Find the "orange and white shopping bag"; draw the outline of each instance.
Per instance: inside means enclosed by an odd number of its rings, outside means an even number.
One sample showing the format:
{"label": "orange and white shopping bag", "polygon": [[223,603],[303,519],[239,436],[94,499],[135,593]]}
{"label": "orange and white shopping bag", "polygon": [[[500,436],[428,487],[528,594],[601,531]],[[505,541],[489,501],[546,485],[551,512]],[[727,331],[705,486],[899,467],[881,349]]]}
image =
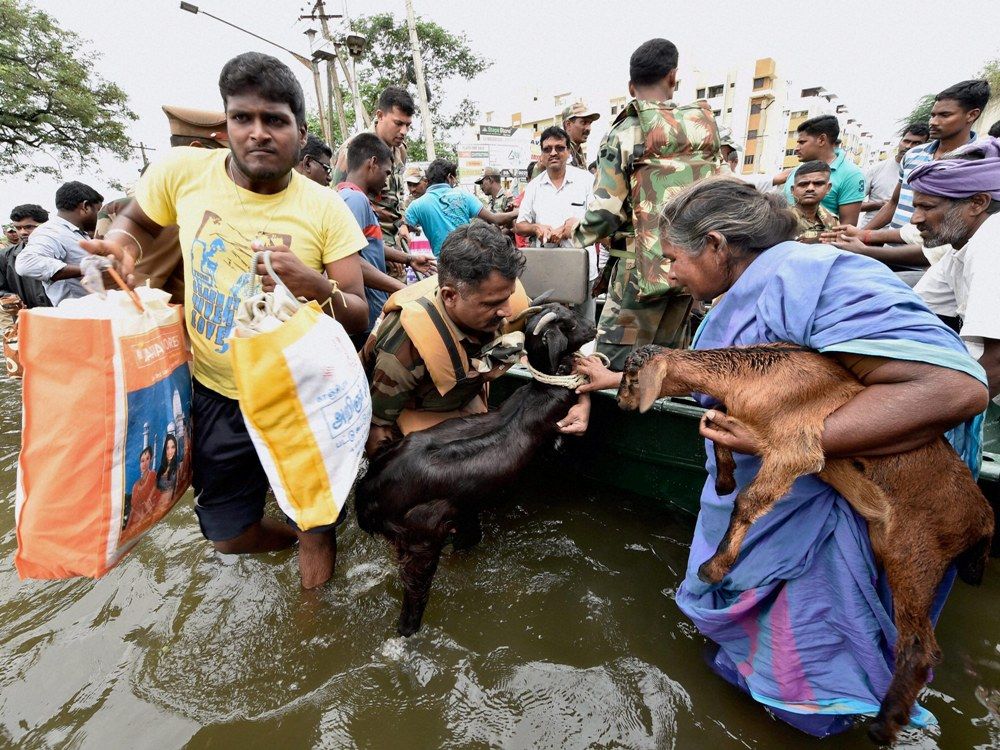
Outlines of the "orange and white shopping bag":
{"label": "orange and white shopping bag", "polygon": [[19,460],[15,514],[18,545],[14,563],[21,578],[99,577],[107,573],[150,527],[164,517],[190,484],[192,455],[190,355],[180,307],[170,305],[167,292],[140,287],[137,302],[121,291],[66,300],[56,308],[36,308],[21,312],[19,323],[21,362],[24,368],[22,449]]}

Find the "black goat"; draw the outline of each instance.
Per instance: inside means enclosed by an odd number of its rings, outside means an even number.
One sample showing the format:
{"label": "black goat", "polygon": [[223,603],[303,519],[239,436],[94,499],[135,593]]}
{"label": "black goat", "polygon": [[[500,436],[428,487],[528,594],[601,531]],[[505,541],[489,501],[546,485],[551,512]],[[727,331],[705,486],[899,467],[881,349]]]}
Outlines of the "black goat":
{"label": "black goat", "polygon": [[[478,543],[482,536],[479,513],[492,496],[515,480],[538,450],[558,437],[558,424],[578,398],[573,390],[534,381],[519,388],[495,411],[445,421],[434,427],[413,433],[377,454],[356,489],[355,500],[358,523],[365,532],[383,534],[395,547],[405,589],[397,631],[406,637],[418,631],[443,546],[450,540],[455,549],[467,549]],[[544,304],[528,318],[525,333],[525,349],[530,365],[543,373],[561,375],[573,373],[575,351],[595,337],[595,326],[560,304]]]}

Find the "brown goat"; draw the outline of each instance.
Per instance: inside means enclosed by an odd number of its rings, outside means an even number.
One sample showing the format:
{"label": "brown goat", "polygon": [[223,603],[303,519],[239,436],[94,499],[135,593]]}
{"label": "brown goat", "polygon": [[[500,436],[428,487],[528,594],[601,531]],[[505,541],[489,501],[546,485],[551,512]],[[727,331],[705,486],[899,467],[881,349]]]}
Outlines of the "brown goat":
{"label": "brown goat", "polygon": [[[894,677],[868,734],[877,743],[892,744],[900,727],[906,725],[918,694],[940,654],[929,615],[936,592],[949,567],[956,562],[959,578],[976,585],[982,580],[994,528],[993,512],[967,467],[943,437],[909,451],[889,456],[825,459],[821,439],[826,418],[865,387],[835,360],[797,346],[779,344],[715,350],[684,351],[645,346],[629,356],[618,396],[621,408],[646,411],[658,397],[703,392],[722,403],[729,416],[749,428],[761,447],[761,466],[755,478],[737,495],[728,528],[715,554],[698,569],[700,579],[718,584],[735,563],[748,528],[788,492],[797,476],[815,473],[841,494],[867,522],[873,551],[885,571],[892,591],[897,634]],[[721,496],[736,489],[732,452],[716,444],[717,490]]]}

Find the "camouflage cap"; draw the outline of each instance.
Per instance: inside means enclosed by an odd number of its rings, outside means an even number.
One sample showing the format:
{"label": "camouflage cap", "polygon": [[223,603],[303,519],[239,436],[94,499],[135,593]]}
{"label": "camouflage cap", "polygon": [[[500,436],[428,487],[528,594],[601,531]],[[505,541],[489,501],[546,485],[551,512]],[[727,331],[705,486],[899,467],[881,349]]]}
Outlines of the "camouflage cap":
{"label": "camouflage cap", "polygon": [[226,129],[226,117],[224,112],[201,110],[170,105],[162,105],[162,109],[167,116],[171,136],[182,136],[212,140],[222,143],[228,142],[228,137]]}
{"label": "camouflage cap", "polygon": [[582,118],[594,121],[600,118],[600,114],[591,110],[588,106],[581,101],[578,101],[568,106],[562,110],[561,118],[564,121],[574,118]]}
{"label": "camouflage cap", "polygon": [[493,167],[486,167],[483,172],[481,177],[474,181],[477,185],[482,183],[485,178],[490,177],[498,179],[501,177],[501,171]]}
{"label": "camouflage cap", "polygon": [[404,181],[411,184],[416,184],[425,179],[425,173],[422,167],[416,166],[408,166],[404,172]]}

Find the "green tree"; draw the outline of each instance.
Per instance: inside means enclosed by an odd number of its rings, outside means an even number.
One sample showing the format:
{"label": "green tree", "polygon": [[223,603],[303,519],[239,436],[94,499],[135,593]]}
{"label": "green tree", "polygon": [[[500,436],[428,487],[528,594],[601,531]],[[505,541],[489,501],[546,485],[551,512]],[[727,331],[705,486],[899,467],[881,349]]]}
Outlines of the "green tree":
{"label": "green tree", "polygon": [[[441,105],[447,82],[458,79],[471,79],[488,68],[493,62],[473,52],[464,34],[453,34],[432,21],[416,18],[425,78],[431,97],[431,116],[436,148],[439,156],[454,157],[456,144],[462,128],[474,124],[479,114],[477,105],[466,97],[452,109]],[[416,88],[413,82],[408,30],[405,19],[386,13],[357,17],[352,22],[353,31],[368,38],[368,46],[357,65],[360,97],[368,112],[373,114],[378,96],[387,85],[407,86],[416,101]],[[428,125],[419,121],[419,108],[408,146],[411,159],[422,160],[426,158],[421,130]],[[345,85],[342,89],[349,128],[353,126],[355,115],[350,94]],[[338,144],[344,139],[334,115],[332,131]]]}
{"label": "green tree", "polygon": [[934,94],[927,94],[919,99],[917,103],[909,114],[903,118],[897,121],[900,127],[899,134],[901,136],[905,133],[908,125],[915,122],[921,122],[926,123],[930,120],[930,115],[934,102]]}
{"label": "green tree", "polygon": [[[0,106],[0,174],[58,174],[61,165],[77,162],[82,166],[89,164],[96,152],[109,151],[124,160],[131,154],[126,130],[127,122],[137,117],[127,106],[127,95],[117,86],[101,78],[96,72],[99,56],[87,49],[85,43],[74,33],[60,28],[50,16],[19,0],[0,0],[0,91],[4,92]],[[51,156],[50,164],[35,158],[39,150]]]}

